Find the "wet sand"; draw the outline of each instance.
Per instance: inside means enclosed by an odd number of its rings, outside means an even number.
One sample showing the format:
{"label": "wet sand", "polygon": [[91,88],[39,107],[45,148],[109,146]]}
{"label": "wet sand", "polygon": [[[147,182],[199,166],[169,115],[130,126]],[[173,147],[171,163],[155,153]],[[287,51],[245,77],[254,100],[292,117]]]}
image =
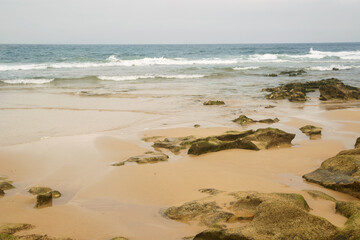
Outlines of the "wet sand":
{"label": "wet sand", "polygon": [[[308,202],[312,214],[326,218],[335,225],[341,227],[347,219],[335,212],[334,204],[330,201],[314,199],[302,190],[320,190],[340,200],[357,200],[350,196],[324,188],[318,185],[305,182],[301,176],[319,167],[321,162],[344,149],[351,148],[359,135],[360,115],[360,108],[330,110],[323,110],[319,104],[299,104],[282,103],[274,109],[263,109],[265,102],[255,111],[244,111],[256,120],[264,116],[279,117],[281,122],[270,125],[297,134],[292,146],[259,151],[241,150],[230,150],[196,156],[190,156],[184,151],[177,155],[165,150],[163,151],[170,156],[168,162],[141,165],[131,164],[115,167],[110,164],[153,150],[150,142],[141,141],[145,137],[159,136],[166,137],[180,137],[192,135],[199,137],[220,134],[226,131],[244,129],[231,121],[238,112],[233,112],[239,102],[224,108],[212,107],[203,107],[199,113],[185,113],[179,118],[180,114],[173,114],[163,107],[155,112],[155,107],[146,111],[147,105],[136,114],[130,110],[132,106],[126,106],[126,111],[109,116],[107,111],[77,111],[75,121],[86,123],[86,119],[96,116],[93,124],[84,125],[84,131],[77,129],[77,125],[71,125],[68,110],[51,109],[31,110],[58,114],[60,125],[49,124],[46,130],[40,126],[46,123],[46,119],[29,119],[34,128],[26,134],[40,136],[42,132],[46,137],[39,139],[29,138],[0,146],[0,176],[4,176],[13,181],[15,189],[7,191],[5,196],[0,198],[0,223],[15,222],[23,222],[33,224],[36,228],[25,232],[44,234],[55,237],[70,237],[76,239],[109,239],[118,235],[133,239],[181,239],[182,237],[194,235],[202,230],[204,226],[190,225],[166,219],[161,213],[165,208],[204,197],[198,190],[202,188],[213,188],[226,191],[248,191],[301,193]],[[30,187],[39,185],[51,187],[63,193],[62,197],[54,200],[53,206],[41,209],[34,209],[35,197],[26,192]],[[312,124],[323,127],[323,137],[318,140],[310,140],[297,129],[305,124]],[[12,139],[23,138],[10,115],[6,132],[10,134]],[[66,133],[50,135],[48,129],[58,131],[59,125],[66,126]],[[256,124],[246,127],[249,129],[270,126],[263,124]],[[25,109],[16,109],[18,115],[27,114]],[[103,110],[102,103],[92,99]],[[197,123],[201,124],[200,128],[191,127]],[[221,120],[208,118],[214,115]],[[2,143],[6,143],[6,139],[2,138]],[[7,112],[12,111],[5,106]]]}

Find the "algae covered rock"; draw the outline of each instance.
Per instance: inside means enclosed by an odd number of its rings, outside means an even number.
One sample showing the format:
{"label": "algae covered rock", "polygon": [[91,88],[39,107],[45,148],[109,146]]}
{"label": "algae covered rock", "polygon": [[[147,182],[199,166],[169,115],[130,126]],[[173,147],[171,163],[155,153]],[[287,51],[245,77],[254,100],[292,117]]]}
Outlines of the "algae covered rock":
{"label": "algae covered rock", "polygon": [[348,218],[348,220],[346,223],[344,228],[338,233],[334,239],[335,240],[340,240],[344,239],[349,240],[356,240],[360,239],[360,202],[344,202],[340,201],[336,203],[336,211],[341,214]]}
{"label": "algae covered rock", "polygon": [[298,70],[284,71],[283,71],[278,74],[282,75],[297,76],[301,75],[305,73],[306,73],[306,71],[302,69]]}
{"label": "algae covered rock", "polygon": [[9,190],[15,188],[10,182],[4,181],[2,182],[0,182],[0,190]]}
{"label": "algae covered rock", "polygon": [[225,105],[225,102],[220,100],[211,100],[204,102],[203,105]]}
{"label": "algae covered rock", "polygon": [[244,115],[240,115],[239,117],[233,120],[233,122],[237,123],[243,126],[248,125],[254,123],[265,123],[270,124],[274,123],[279,122],[279,120],[278,118],[270,119],[270,118],[268,119],[256,120],[249,118],[248,117]]}
{"label": "algae covered rock", "polygon": [[13,234],[23,230],[28,230],[33,228],[33,226],[29,224],[21,223],[8,223],[1,226],[0,227],[0,233],[12,235]]}
{"label": "algae covered rock", "polygon": [[246,136],[244,139],[252,142],[258,146],[259,148],[263,148],[267,149],[273,147],[284,145],[290,145],[292,140],[295,138],[295,134],[288,133],[279,129],[273,128],[266,128],[262,129],[259,129],[254,132],[256,133]]}
{"label": "algae covered rock", "polygon": [[47,187],[34,187],[30,188],[28,192],[34,195],[42,194],[47,193],[51,191],[52,191],[52,189]]}
{"label": "algae covered rock", "polygon": [[310,182],[316,183],[328,188],[338,191],[350,194],[360,199],[360,152],[357,148],[352,150],[348,150],[342,151],[337,155],[324,161],[318,169],[310,173],[304,175],[303,178]]}
{"label": "algae covered rock", "polygon": [[300,128],[300,130],[305,134],[308,136],[310,136],[310,139],[318,139],[316,138],[321,137],[321,133],[322,129],[321,127],[317,127],[312,125],[307,125]]}
{"label": "algae covered rock", "polygon": [[355,144],[355,148],[360,148],[360,137],[358,138],[357,139]]}
{"label": "algae covered rock", "polygon": [[153,146],[155,149],[162,148],[168,149],[174,153],[177,153],[184,149],[188,148],[192,143],[192,142],[196,140],[197,139],[193,136],[186,136],[188,137],[172,138],[166,138],[163,140],[158,140],[154,142]]}
{"label": "algae covered rock", "polygon": [[47,206],[52,206],[52,199],[53,201],[52,193],[50,192],[46,193],[45,193],[37,195],[36,199],[36,203],[35,208],[39,208]]}
{"label": "algae covered rock", "polygon": [[124,161],[113,164],[113,166],[121,166],[125,164],[127,162],[134,162],[140,164],[142,164],[155,163],[163,161],[167,161],[169,157],[165,154],[160,152],[154,152],[150,151],[152,152],[146,152],[145,154],[132,157],[131,157]]}
{"label": "algae covered rock", "polygon": [[[186,203],[178,207],[172,207],[166,210],[164,214],[171,219],[186,223],[193,222],[197,222],[210,228],[196,235],[194,239],[198,240],[233,239],[298,239],[323,240],[332,239],[338,232],[337,228],[325,219],[315,216],[309,213],[309,207],[303,197],[299,194],[271,193],[245,192],[222,192],[214,195],[194,201]],[[220,226],[226,223],[235,223],[238,222],[248,223],[227,229]],[[216,202],[222,202],[221,206]]]}
{"label": "algae covered rock", "polygon": [[360,99],[360,89],[358,88],[343,84],[342,82],[336,79],[332,79],[334,83],[330,84],[322,84],[319,86],[320,96],[320,100],[324,101],[336,99],[348,100],[353,99]]}

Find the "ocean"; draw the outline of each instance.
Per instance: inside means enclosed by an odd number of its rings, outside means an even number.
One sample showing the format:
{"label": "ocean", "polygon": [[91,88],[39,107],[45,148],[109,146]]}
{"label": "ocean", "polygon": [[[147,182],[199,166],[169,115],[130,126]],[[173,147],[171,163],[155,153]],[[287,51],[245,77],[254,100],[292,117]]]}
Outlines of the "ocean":
{"label": "ocean", "polygon": [[[315,44],[246,44],[224,45],[0,45],[0,76],[1,88],[25,86],[42,85],[55,88],[67,87],[68,89],[79,90],[93,89],[95,87],[103,88],[104,92],[111,93],[116,91],[137,88],[142,89],[144,84],[152,86],[177,82],[185,84],[202,83],[209,87],[213,82],[233,85],[236,88],[242,88],[250,83],[269,84],[302,79],[317,80],[331,76],[339,78],[345,82],[359,85],[358,78],[360,71],[360,43],[317,43]],[[281,76],[277,78],[270,78],[265,75],[283,71],[303,69],[308,73],[298,77]],[[339,69],[336,73],[333,68]]]}

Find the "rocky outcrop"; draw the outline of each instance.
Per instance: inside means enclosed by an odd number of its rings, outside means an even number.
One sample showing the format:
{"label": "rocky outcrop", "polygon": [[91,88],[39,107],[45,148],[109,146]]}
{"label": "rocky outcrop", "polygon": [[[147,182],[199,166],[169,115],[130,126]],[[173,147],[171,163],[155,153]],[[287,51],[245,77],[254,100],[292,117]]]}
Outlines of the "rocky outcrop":
{"label": "rocky outcrop", "polygon": [[112,164],[114,166],[121,166],[125,165],[126,162],[134,162],[138,164],[142,164],[155,163],[163,161],[167,161],[169,157],[165,154],[160,152],[155,152],[149,151],[151,152],[146,152],[145,154],[132,157],[131,157],[124,161]]}
{"label": "rocky outcrop", "polygon": [[242,132],[232,132],[227,134],[198,139],[192,143],[188,151],[188,154],[199,155],[210,152],[215,152],[230,149],[241,149],[256,150],[265,149],[286,144],[291,144],[292,139],[295,137],[295,134],[290,134],[278,129],[272,128],[266,128],[264,129],[259,129],[255,131],[251,130],[246,131]]}
{"label": "rocky outcrop", "polygon": [[187,148],[197,139],[193,136],[186,136],[188,137],[172,138],[166,138],[163,140],[158,140],[154,142],[153,147],[156,149],[162,148],[169,149],[171,152],[176,153],[181,152],[179,151]]}
{"label": "rocky outcrop", "polygon": [[[338,233],[338,229],[325,219],[310,214],[308,205],[304,198],[298,194],[272,193],[242,192],[224,192],[216,195],[207,197],[202,199],[186,203],[178,207],[172,207],[165,210],[164,215],[171,219],[186,223],[195,222],[211,228],[196,235],[194,239],[199,240],[213,240],[224,239],[228,240],[251,239],[294,239],[325,240],[332,239]],[[226,224],[238,222],[247,223],[238,227],[228,228]],[[217,203],[221,201],[221,205]]]}
{"label": "rocky outcrop", "polygon": [[360,149],[358,148],[356,149],[342,151],[335,156],[324,161],[318,169],[314,171],[303,176],[303,178],[310,182],[316,183],[328,188],[338,191],[350,194],[360,199]]}
{"label": "rocky outcrop", "polygon": [[225,102],[220,100],[211,100],[204,102],[203,105],[225,105]]}
{"label": "rocky outcrop", "polygon": [[284,84],[278,87],[273,88],[269,88],[263,89],[263,91],[272,92],[266,96],[267,99],[274,100],[288,99],[290,101],[306,101],[307,98],[306,95],[308,92],[312,92],[316,89],[319,89],[320,93],[320,97],[319,99],[323,101],[336,99],[347,100],[356,99],[360,99],[360,89],[350,86],[343,84],[340,80],[333,78],[318,81],[314,81],[302,83],[298,82],[296,83],[292,83]]}
{"label": "rocky outcrop", "polygon": [[243,126],[244,126],[255,123],[263,123],[270,124],[275,123],[281,121],[277,118],[272,119],[268,118],[269,119],[256,120],[249,118],[248,117],[244,115],[240,115],[239,117],[233,120],[233,122],[237,123]]}
{"label": "rocky outcrop", "polygon": [[52,190],[51,188],[45,187],[31,187],[28,192],[34,195],[36,195],[36,203],[35,208],[40,208],[48,206],[52,206],[53,197],[54,198],[59,198],[61,197],[61,193],[60,192],[56,190]]}
{"label": "rocky outcrop", "polygon": [[310,137],[310,139],[319,139],[317,138],[321,137],[321,133],[322,129],[321,127],[317,127],[312,125],[307,125],[300,128],[300,130],[306,135]]}

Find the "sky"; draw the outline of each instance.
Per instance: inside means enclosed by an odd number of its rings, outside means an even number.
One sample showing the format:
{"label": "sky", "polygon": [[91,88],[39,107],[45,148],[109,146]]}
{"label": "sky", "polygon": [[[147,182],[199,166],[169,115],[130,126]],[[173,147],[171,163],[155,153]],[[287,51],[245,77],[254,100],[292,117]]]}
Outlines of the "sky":
{"label": "sky", "polygon": [[360,42],[360,0],[189,0],[0,0],[0,43],[49,44],[173,44],[226,43],[290,43],[313,42]]}

